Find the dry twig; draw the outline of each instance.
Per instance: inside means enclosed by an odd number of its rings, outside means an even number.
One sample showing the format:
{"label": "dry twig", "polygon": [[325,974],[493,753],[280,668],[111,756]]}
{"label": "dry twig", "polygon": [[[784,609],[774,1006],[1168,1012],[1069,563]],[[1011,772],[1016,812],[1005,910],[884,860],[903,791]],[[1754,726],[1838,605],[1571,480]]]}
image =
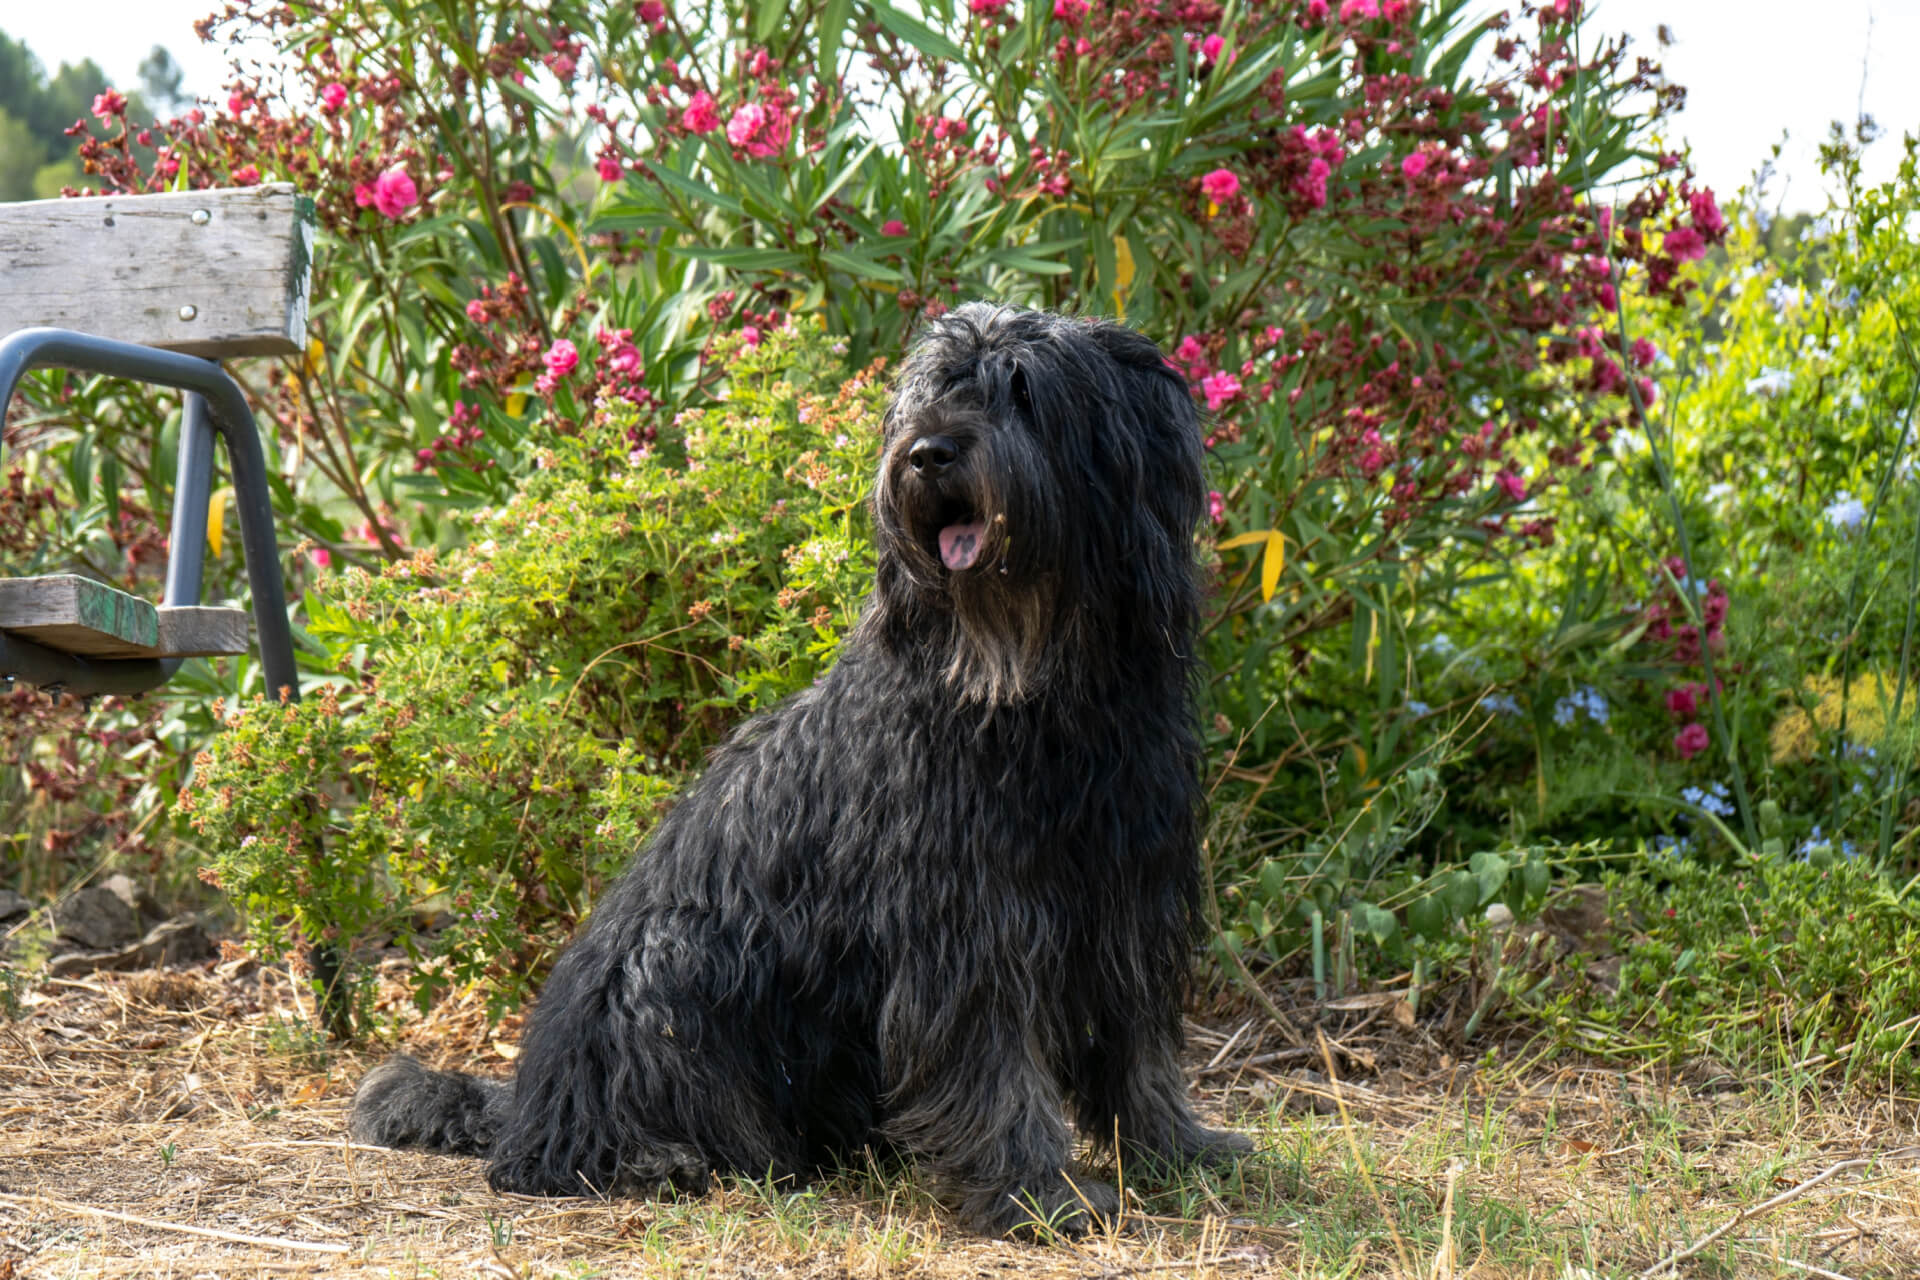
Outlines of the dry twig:
{"label": "dry twig", "polygon": [[351,1252],[350,1246],[282,1238],[257,1236],[137,1216],[98,1208],[45,1195],[22,1196],[0,1193],[0,1202],[25,1208],[40,1207],[80,1216],[106,1219],[151,1229],[189,1234],[236,1243],[298,1251],[342,1255]]}

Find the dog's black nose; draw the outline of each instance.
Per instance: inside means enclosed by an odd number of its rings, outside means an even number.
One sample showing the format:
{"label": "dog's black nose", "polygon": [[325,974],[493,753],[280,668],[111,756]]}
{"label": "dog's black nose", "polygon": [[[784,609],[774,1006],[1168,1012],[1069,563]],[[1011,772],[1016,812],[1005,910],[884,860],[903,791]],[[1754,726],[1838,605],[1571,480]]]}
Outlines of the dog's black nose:
{"label": "dog's black nose", "polygon": [[944,470],[958,459],[959,447],[956,441],[948,437],[936,435],[920,438],[911,445],[908,452],[908,463],[916,473],[937,473]]}

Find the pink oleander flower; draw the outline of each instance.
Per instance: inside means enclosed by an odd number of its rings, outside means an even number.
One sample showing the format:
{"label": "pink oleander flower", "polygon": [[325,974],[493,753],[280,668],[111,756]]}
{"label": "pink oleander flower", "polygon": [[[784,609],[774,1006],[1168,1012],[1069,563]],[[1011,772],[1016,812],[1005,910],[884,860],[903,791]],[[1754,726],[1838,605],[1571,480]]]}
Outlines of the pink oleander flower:
{"label": "pink oleander flower", "polygon": [[760,330],[755,325],[746,325],[739,331],[746,346],[755,347],[759,345],[762,336]]}
{"label": "pink oleander flower", "polygon": [[164,177],[171,178],[178,172],[180,165],[179,159],[171,153],[171,148],[161,148],[157,153],[154,167],[156,173]]}
{"label": "pink oleander flower", "polygon": [[1676,751],[1683,760],[1689,760],[1707,749],[1710,745],[1710,735],[1705,726],[1698,723],[1691,723],[1679,730],[1673,740]]}
{"label": "pink oleander flower", "polygon": [[682,114],[680,123],[685,129],[695,133],[708,133],[720,128],[720,121],[715,100],[706,90],[695,92]]}
{"label": "pink oleander flower", "polygon": [[1617,311],[1618,301],[1617,289],[1611,281],[1599,284],[1596,288],[1596,297],[1603,310],[1611,314]]}
{"label": "pink oleander flower", "polygon": [[1201,181],[1202,192],[1209,201],[1216,205],[1223,205],[1235,197],[1240,189],[1240,181],[1236,174],[1225,168],[1218,168],[1204,175]]}
{"label": "pink oleander flower", "polygon": [[1210,521],[1217,525],[1224,521],[1224,497],[1219,491],[1210,491],[1208,497],[1208,512]]}
{"label": "pink oleander flower", "polygon": [[609,369],[628,377],[638,377],[642,371],[642,361],[638,349],[630,343],[613,348],[608,358]]}
{"label": "pink oleander flower", "polygon": [[336,113],[343,109],[349,96],[346,86],[339,82],[332,82],[322,88],[321,95],[321,104],[323,109],[330,114]]}
{"label": "pink oleander flower", "polygon": [[370,200],[361,200],[361,188],[356,188],[356,203],[363,205],[369,203],[385,217],[397,220],[419,202],[419,193],[414,181],[400,165],[381,173],[369,189]]}
{"label": "pink oleander flower", "polygon": [[242,115],[256,104],[250,96],[241,91],[230,92],[228,103],[229,112],[236,116]]}
{"label": "pink oleander flower", "polygon": [[1631,357],[1636,367],[1644,368],[1650,366],[1657,360],[1659,352],[1652,340],[1642,337],[1634,340],[1631,346]]}
{"label": "pink oleander flower", "polygon": [[1090,0],[1054,0],[1053,9],[1053,17],[1075,25],[1085,18],[1090,8]]}
{"label": "pink oleander flower", "polygon": [[1707,245],[1701,233],[1691,227],[1678,227],[1666,233],[1663,243],[1663,251],[1677,262],[1685,262],[1699,260],[1705,256]]}
{"label": "pink oleander flower", "polygon": [[1690,207],[1694,227],[1706,236],[1714,236],[1724,232],[1727,224],[1711,189],[1703,189],[1693,193],[1690,198]]}
{"label": "pink oleander flower", "polygon": [[659,0],[644,0],[637,8],[638,16],[648,27],[657,32],[665,26],[668,14],[667,6]]}
{"label": "pink oleander flower", "polygon": [[1294,190],[1313,208],[1325,207],[1328,199],[1328,184],[1332,171],[1331,167],[1325,159],[1316,157],[1309,163],[1306,173],[1295,181]]}
{"label": "pink oleander flower", "polygon": [[1373,19],[1379,17],[1378,0],[1343,0],[1339,13],[1340,19],[1343,23],[1366,19]]}
{"label": "pink oleander flower", "polygon": [[910,234],[909,228],[904,221],[897,219],[890,219],[882,225],[881,232],[883,236],[892,237],[903,237]]}
{"label": "pink oleander flower", "polygon": [[1401,170],[1404,177],[1409,181],[1418,180],[1427,170],[1431,160],[1424,152],[1415,152],[1404,157],[1401,163]]}
{"label": "pink oleander flower", "polygon": [[469,300],[465,307],[465,312],[469,320],[477,324],[485,324],[489,321],[483,300],[476,298]]}
{"label": "pink oleander flower", "polygon": [[127,107],[127,98],[114,88],[108,87],[93,98],[91,111],[94,116],[103,120],[123,115]]}
{"label": "pink oleander flower", "polygon": [[1175,358],[1189,367],[1205,368],[1207,362],[1206,349],[1202,340],[1197,335],[1186,335],[1175,348]]}
{"label": "pink oleander flower", "polygon": [[758,102],[743,104],[735,110],[726,127],[726,135],[730,143],[756,159],[770,158],[785,149],[791,137],[791,120],[784,111],[770,108]]}
{"label": "pink oleander flower", "polygon": [[1495,476],[1496,482],[1510,500],[1514,502],[1524,501],[1528,495],[1524,478],[1512,470],[1502,470]]}
{"label": "pink oleander flower", "polygon": [[1690,683],[1670,689],[1665,696],[1665,705],[1668,712],[1677,719],[1686,720],[1694,716],[1699,710],[1699,697],[1706,690],[1703,684]]}
{"label": "pink oleander flower", "polygon": [[618,157],[608,154],[602,154],[596,162],[596,171],[602,182],[610,184],[620,181],[623,175],[623,169]]}
{"label": "pink oleander flower", "polygon": [[976,16],[988,17],[997,16],[1006,9],[1009,0],[969,0],[969,11]]}
{"label": "pink oleander flower", "polygon": [[608,368],[617,373],[630,378],[639,376],[642,371],[641,355],[631,341],[632,331],[628,329],[611,330],[601,329],[596,333],[596,340],[606,353]]}
{"label": "pink oleander flower", "polygon": [[1217,33],[1211,33],[1203,39],[1200,46],[1203,57],[1211,62],[1218,62],[1224,47],[1224,41],[1222,36]]}
{"label": "pink oleander flower", "polygon": [[1309,0],[1304,12],[1307,20],[1313,23],[1325,22],[1330,10],[1328,0]]}
{"label": "pink oleander flower", "polygon": [[261,180],[261,175],[256,166],[249,164],[234,171],[231,176],[233,183],[238,186],[249,186],[258,184]]}
{"label": "pink oleander flower", "polygon": [[568,376],[577,366],[579,357],[577,349],[571,341],[564,338],[555,340],[548,350],[544,353],[543,362],[548,374],[555,380]]}
{"label": "pink oleander flower", "polygon": [[1239,379],[1230,373],[1221,372],[1209,375],[1201,380],[1201,389],[1206,401],[1209,411],[1216,411],[1240,396],[1242,389]]}

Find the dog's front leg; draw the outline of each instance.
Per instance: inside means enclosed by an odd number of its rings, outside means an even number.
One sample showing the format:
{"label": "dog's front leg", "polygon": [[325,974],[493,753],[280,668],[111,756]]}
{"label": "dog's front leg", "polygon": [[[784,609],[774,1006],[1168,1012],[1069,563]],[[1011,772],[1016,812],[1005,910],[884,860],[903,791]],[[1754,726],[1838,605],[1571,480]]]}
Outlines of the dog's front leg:
{"label": "dog's front leg", "polygon": [[1073,1080],[1076,1113],[1084,1137],[1110,1147],[1118,1140],[1120,1158],[1160,1171],[1195,1163],[1226,1167],[1255,1149],[1244,1135],[1203,1127],[1192,1111],[1185,1074],[1179,1065],[1177,1019],[1167,1018],[1159,1025],[1122,1027],[1117,1022],[1091,1038],[1077,1057]]}
{"label": "dog's front leg", "polygon": [[894,1083],[886,1134],[960,1192],[961,1217],[973,1229],[996,1234],[1083,1233],[1098,1219],[1111,1219],[1118,1209],[1118,1195],[1110,1185],[1070,1175],[1071,1136],[1063,1118],[1063,1101],[1049,1069],[1024,1028],[985,1018],[964,1029],[915,1043],[894,1039],[903,1050],[889,1064]]}

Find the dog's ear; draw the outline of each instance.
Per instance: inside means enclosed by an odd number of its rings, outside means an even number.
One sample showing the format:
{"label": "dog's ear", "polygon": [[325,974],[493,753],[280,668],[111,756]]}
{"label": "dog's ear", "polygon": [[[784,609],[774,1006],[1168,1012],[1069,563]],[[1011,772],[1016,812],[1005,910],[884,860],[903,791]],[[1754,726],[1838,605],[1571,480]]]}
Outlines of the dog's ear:
{"label": "dog's ear", "polygon": [[1034,410],[1032,395],[1026,373],[1018,357],[1013,360],[1009,383],[1009,394],[1015,408],[1031,420]]}

